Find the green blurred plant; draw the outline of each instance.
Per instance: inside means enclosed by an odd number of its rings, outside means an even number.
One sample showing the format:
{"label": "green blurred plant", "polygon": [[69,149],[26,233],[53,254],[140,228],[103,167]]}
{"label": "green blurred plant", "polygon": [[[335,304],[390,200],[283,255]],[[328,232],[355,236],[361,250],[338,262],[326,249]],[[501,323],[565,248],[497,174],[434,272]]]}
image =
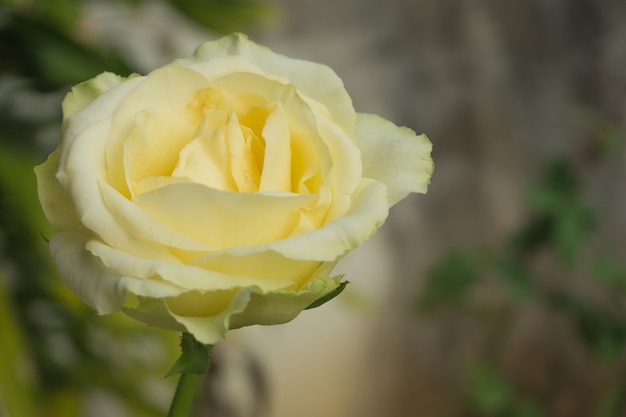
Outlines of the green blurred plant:
{"label": "green blurred plant", "polygon": [[482,416],[489,417],[542,417],[545,415],[539,406],[533,401],[523,397],[508,380],[495,369],[487,363],[476,363],[468,370],[467,384],[468,388],[467,397],[471,410],[478,413]]}
{"label": "green blurred plant", "polygon": [[[13,73],[29,79],[39,89],[52,89],[73,85],[90,78],[105,70],[124,75],[136,71],[116,51],[86,43],[78,26],[82,7],[86,0],[0,0],[0,16],[3,20],[0,24],[0,73]],[[177,10],[191,22],[194,22],[213,32],[224,33],[249,29],[253,25],[274,15],[276,9],[263,0],[167,0],[171,7]],[[148,0],[117,0],[118,3],[123,3],[130,7],[135,7]],[[108,0],[99,0],[103,3],[112,3]]]}
{"label": "green blurred plant", "polygon": [[[459,311],[481,320],[498,334],[498,340],[506,336],[506,332],[522,305],[531,303],[556,312],[569,321],[576,330],[582,345],[601,362],[617,364],[626,352],[626,316],[624,306],[626,295],[626,264],[613,258],[607,246],[602,244],[598,231],[601,218],[585,197],[583,174],[588,163],[593,164],[607,160],[623,141],[623,132],[604,128],[597,138],[595,152],[584,151],[587,159],[573,160],[557,159],[548,166],[542,176],[530,189],[527,196],[528,219],[497,248],[453,250],[432,266],[417,304],[420,314],[434,314],[445,311]],[[539,402],[524,398],[516,390],[514,382],[499,374],[494,351],[500,346],[489,346],[490,351],[471,370],[465,385],[468,414],[490,417],[545,416]],[[607,399],[600,416],[618,416],[626,412],[626,389],[621,385]],[[477,294],[486,286],[493,289],[494,283],[499,295],[496,303],[487,302]],[[547,259],[550,266],[548,270],[536,266]]]}

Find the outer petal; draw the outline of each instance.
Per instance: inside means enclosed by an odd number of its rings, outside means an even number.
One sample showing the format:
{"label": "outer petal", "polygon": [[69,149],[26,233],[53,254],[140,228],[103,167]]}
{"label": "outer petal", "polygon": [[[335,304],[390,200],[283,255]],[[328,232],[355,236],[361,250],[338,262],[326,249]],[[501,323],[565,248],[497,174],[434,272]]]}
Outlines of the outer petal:
{"label": "outer petal", "polygon": [[55,177],[56,172],[58,168],[60,151],[57,148],[48,158],[44,163],[34,168],[37,179],[37,189],[40,202],[47,219],[56,230],[82,232],[86,231],[80,222],[69,196],[66,191],[59,183]]}
{"label": "outer petal", "polygon": [[425,135],[417,135],[412,130],[405,127],[399,127],[379,116],[358,113],[355,133],[357,140],[357,145],[360,149],[362,154],[363,176],[381,181],[387,186],[389,206],[393,205],[412,192],[425,193],[434,169],[434,165],[431,156],[432,144]]}
{"label": "outer petal", "polygon": [[59,274],[73,292],[82,300],[101,314],[107,314],[118,310],[122,307],[126,294],[121,282],[121,278],[110,271],[95,257],[85,249],[88,238],[74,233],[58,233],[51,238],[49,243],[52,256],[58,270]]}
{"label": "outer petal", "polygon": [[[265,274],[251,275],[244,270],[239,273],[222,270],[210,270],[194,265],[188,265],[172,260],[159,260],[142,258],[116,249],[96,240],[91,240],[86,245],[86,249],[95,256],[110,270],[120,276],[136,278],[136,282],[128,282],[127,290],[138,296],[158,296],[162,297],[175,295],[192,290],[206,291],[219,290],[225,290],[254,285],[260,285],[269,290],[296,288],[294,281],[285,276],[273,276]],[[167,283],[176,288],[176,292],[153,294],[150,290],[150,285],[157,285],[161,283]]]}
{"label": "outer petal", "polygon": [[63,114],[65,119],[66,118],[81,110],[99,96],[129,78],[123,77],[109,72],[105,72],[89,80],[81,83],[73,87],[70,93],[67,94],[62,103]]}
{"label": "outer petal", "polygon": [[176,62],[180,64],[192,66],[209,60],[236,55],[240,55],[252,64],[268,74],[273,74],[283,76],[299,89],[305,95],[317,101],[325,106],[335,122],[339,124],[347,134],[352,135],[355,119],[355,115],[351,100],[341,80],[332,69],[324,65],[302,60],[294,59],[275,53],[268,48],[249,41],[245,35],[238,33],[213,41],[207,42],[199,46],[192,57]]}
{"label": "outer petal", "polygon": [[[133,318],[155,326],[177,330],[185,330],[193,334],[198,341],[207,344],[214,344],[224,339],[228,330],[256,324],[269,325],[285,323],[293,319],[311,303],[336,289],[339,284],[339,277],[331,278],[327,275],[320,274],[320,276],[310,281],[305,288],[299,291],[265,291],[255,286],[242,288],[233,295],[228,305],[225,309],[214,315],[195,316],[176,314],[168,300],[140,299],[137,306],[124,308],[125,312]],[[191,292],[181,296],[197,298],[207,297],[207,305],[215,304],[214,293]],[[324,268],[320,273],[327,272]]]}

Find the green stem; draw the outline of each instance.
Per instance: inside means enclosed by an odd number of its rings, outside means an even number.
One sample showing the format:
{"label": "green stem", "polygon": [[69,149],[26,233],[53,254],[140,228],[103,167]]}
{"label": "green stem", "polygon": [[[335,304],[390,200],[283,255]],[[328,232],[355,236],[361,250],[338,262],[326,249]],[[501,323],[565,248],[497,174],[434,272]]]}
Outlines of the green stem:
{"label": "green stem", "polygon": [[173,375],[177,373],[181,373],[175,393],[169,410],[168,417],[188,417],[193,404],[194,398],[199,384],[204,374],[208,371],[210,363],[210,354],[212,349],[212,345],[205,345],[197,341],[191,333],[183,332],[181,339],[181,344],[182,354],[167,375]]}
{"label": "green stem", "polygon": [[190,372],[183,372],[180,377],[178,383],[169,411],[167,417],[188,417],[190,412],[197,389],[197,388],[203,376],[204,375]]}

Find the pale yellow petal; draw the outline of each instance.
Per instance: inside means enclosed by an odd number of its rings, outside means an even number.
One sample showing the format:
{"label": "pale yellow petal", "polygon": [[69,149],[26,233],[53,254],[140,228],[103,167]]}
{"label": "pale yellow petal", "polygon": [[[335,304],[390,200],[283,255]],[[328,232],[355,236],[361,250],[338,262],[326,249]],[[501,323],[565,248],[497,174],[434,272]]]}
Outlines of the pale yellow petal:
{"label": "pale yellow petal", "polygon": [[[236,255],[225,252],[218,252],[209,254],[193,261],[192,264],[208,270],[231,275],[255,276],[264,279],[268,278],[288,280],[298,287],[308,280],[319,267],[321,263],[318,261],[294,260],[286,257],[276,252],[269,250],[261,251],[254,247],[249,247],[246,253],[241,252]],[[264,284],[262,288],[267,288]],[[256,284],[261,285],[258,281]]]}
{"label": "pale yellow petal", "polygon": [[[148,152],[142,157],[147,160],[156,158],[167,167],[173,169],[179,154],[171,150],[181,150],[185,143],[190,140],[195,128],[194,123],[199,123],[203,116],[190,104],[198,91],[208,87],[208,81],[201,75],[190,69],[174,65],[169,65],[158,69],[146,76],[130,91],[118,105],[111,121],[105,150],[109,183],[122,194],[130,197],[130,180],[126,176],[127,163],[137,162],[133,159],[135,153],[128,159],[124,156],[129,136],[135,128],[139,127],[139,132],[152,133],[161,128],[166,129],[166,135],[142,136],[135,150],[143,143],[149,143]],[[153,130],[150,126],[138,127],[138,115],[147,111],[149,121],[156,124]],[[181,132],[175,132],[174,126],[167,127],[170,120],[178,126],[184,126]],[[164,120],[155,120],[155,116]],[[187,127],[185,121],[189,123]]]}
{"label": "pale yellow petal", "polygon": [[37,188],[39,200],[45,215],[52,226],[58,231],[63,231],[86,232],[78,217],[71,199],[66,190],[61,186],[56,178],[56,172],[58,168],[60,151],[58,149],[51,153],[45,162],[35,168],[35,172],[37,179]]}
{"label": "pale yellow petal", "polygon": [[279,101],[267,118],[262,132],[262,136],[265,141],[264,164],[259,191],[292,191],[291,178],[291,152],[289,128],[288,122],[282,105]]}
{"label": "pale yellow petal", "polygon": [[74,293],[83,301],[101,314],[106,314],[120,309],[124,302],[126,293],[119,276],[107,269],[98,259],[85,249],[88,239],[81,235],[73,233],[57,233],[49,240],[50,251],[60,276]]}
{"label": "pale yellow petal", "polygon": [[153,176],[167,176],[172,174],[178,160],[178,153],[192,137],[195,127],[181,115],[173,111],[164,112],[159,108],[151,109],[149,108],[135,114],[133,125],[125,138],[123,146],[125,171],[128,184],[132,184]]}
{"label": "pale yellow petal", "polygon": [[289,235],[297,222],[301,208],[315,201],[315,195],[305,195],[269,193],[246,193],[225,191],[209,188],[202,184],[187,183],[169,185],[135,197],[132,201],[147,214],[166,226],[217,250],[233,247],[262,244],[283,238]]}
{"label": "pale yellow petal", "polygon": [[322,115],[316,112],[316,121],[320,136],[327,148],[332,166],[328,171],[325,182],[330,184],[331,188],[330,193],[331,204],[330,209],[327,213],[326,222],[331,221],[343,216],[352,204],[351,198],[354,192],[359,185],[362,177],[361,158],[360,151],[343,130]]}
{"label": "pale yellow petal", "polygon": [[197,291],[182,295],[177,299],[160,300],[148,299],[140,300],[136,306],[127,307],[123,310],[132,317],[150,324],[175,330],[184,330],[194,335],[197,340],[205,344],[214,344],[225,339],[227,330],[256,324],[267,325],[281,324],[292,320],[307,307],[315,301],[336,289],[339,284],[339,279],[321,275],[307,283],[306,287],[299,291],[282,290],[276,291],[265,291],[258,287],[246,287],[234,292],[204,293]]}
{"label": "pale yellow petal", "polygon": [[129,79],[109,72],[104,72],[89,80],[76,85],[71,90],[65,97],[62,103],[63,116],[66,118],[81,110],[105,92]]}
{"label": "pale yellow petal", "polygon": [[[250,270],[232,268],[212,269],[203,268],[202,265],[186,265],[173,257],[158,259],[153,259],[136,256],[126,252],[118,250],[96,240],[92,240],[86,245],[86,249],[95,256],[99,258],[106,267],[122,276],[136,278],[136,282],[128,285],[128,290],[137,296],[162,298],[169,297],[193,290],[206,291],[223,291],[253,285],[257,285],[267,289],[275,290],[294,287],[297,285],[284,272],[282,276],[273,276],[267,273],[257,274]],[[167,283],[171,289],[176,287],[176,291],[152,291],[152,287]],[[239,262],[245,262],[246,258],[240,258]]]}
{"label": "pale yellow petal", "polygon": [[[99,234],[108,245],[139,256],[158,259],[167,259],[168,254],[167,247],[178,248],[184,250],[206,252],[215,249],[174,228],[170,227],[154,218],[123,196],[104,181],[98,180],[96,191],[87,196],[87,202],[93,204],[91,210],[94,214],[89,216],[87,225]],[[170,186],[182,184],[174,180],[163,187],[154,189],[141,195],[149,194]]]}
{"label": "pale yellow petal", "polygon": [[381,182],[364,178],[354,194],[351,207],[344,217],[335,220],[316,230],[264,245],[259,245],[253,248],[240,248],[234,247],[223,252],[238,256],[249,253],[251,249],[256,252],[268,250],[272,250],[294,260],[320,261],[336,261],[348,251],[363,243],[372,236],[377,229],[383,224],[388,214],[385,186]]}
{"label": "pale yellow petal", "polygon": [[201,183],[216,189],[237,191],[237,186],[231,172],[231,161],[229,143],[225,126],[228,120],[228,114],[222,111],[212,110],[204,120],[194,139],[186,145],[180,152],[177,164],[172,173],[173,177],[181,177],[189,178],[194,182]]}
{"label": "pale yellow petal", "polygon": [[304,95],[313,99],[324,105],[328,110],[328,114],[333,115],[333,119],[351,137],[355,121],[355,115],[351,100],[341,80],[332,69],[324,65],[302,60],[289,58],[283,55],[278,54],[265,47],[248,40],[244,34],[233,34],[214,41],[207,42],[199,46],[192,57],[179,61],[183,65],[192,65],[196,63],[209,62],[218,58],[230,56],[241,56],[255,67],[267,74],[273,74],[283,77],[296,86]]}
{"label": "pale yellow petal", "polygon": [[432,144],[425,135],[417,135],[412,130],[405,127],[399,127],[388,121],[378,116],[367,114],[359,114],[355,132],[357,139],[357,144],[362,153],[363,175],[383,182],[387,186],[389,203],[390,207],[411,192],[425,193],[434,169],[434,165],[431,156]]}

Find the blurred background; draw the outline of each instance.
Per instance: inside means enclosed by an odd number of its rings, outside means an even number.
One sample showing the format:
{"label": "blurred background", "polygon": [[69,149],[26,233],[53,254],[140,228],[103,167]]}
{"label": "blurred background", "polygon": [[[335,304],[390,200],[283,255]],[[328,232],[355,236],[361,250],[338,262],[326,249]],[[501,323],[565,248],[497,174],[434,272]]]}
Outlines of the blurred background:
{"label": "blurred background", "polygon": [[195,415],[218,417],[556,417],[626,417],[626,319],[624,297],[626,290],[626,163],[626,3],[618,0],[342,0],[0,0],[0,417],[113,416],[165,416],[176,380],[163,377],[177,356],[177,336],[135,323],[120,313],[101,318],[75,298],[59,280],[49,259],[45,238],[53,233],[40,212],[32,169],[58,144],[61,117],[60,102],[71,86],[106,70],[122,74],[143,73],[192,52],[200,42],[237,30],[285,55],[329,64],[344,81],[358,111],[376,113],[431,137],[436,169],[428,194],[407,198],[393,209],[387,223],[371,241],[351,254],[337,267],[352,283],[338,299],[283,326],[248,328],[231,332],[228,341],[216,347],[210,377],[203,388]]}

